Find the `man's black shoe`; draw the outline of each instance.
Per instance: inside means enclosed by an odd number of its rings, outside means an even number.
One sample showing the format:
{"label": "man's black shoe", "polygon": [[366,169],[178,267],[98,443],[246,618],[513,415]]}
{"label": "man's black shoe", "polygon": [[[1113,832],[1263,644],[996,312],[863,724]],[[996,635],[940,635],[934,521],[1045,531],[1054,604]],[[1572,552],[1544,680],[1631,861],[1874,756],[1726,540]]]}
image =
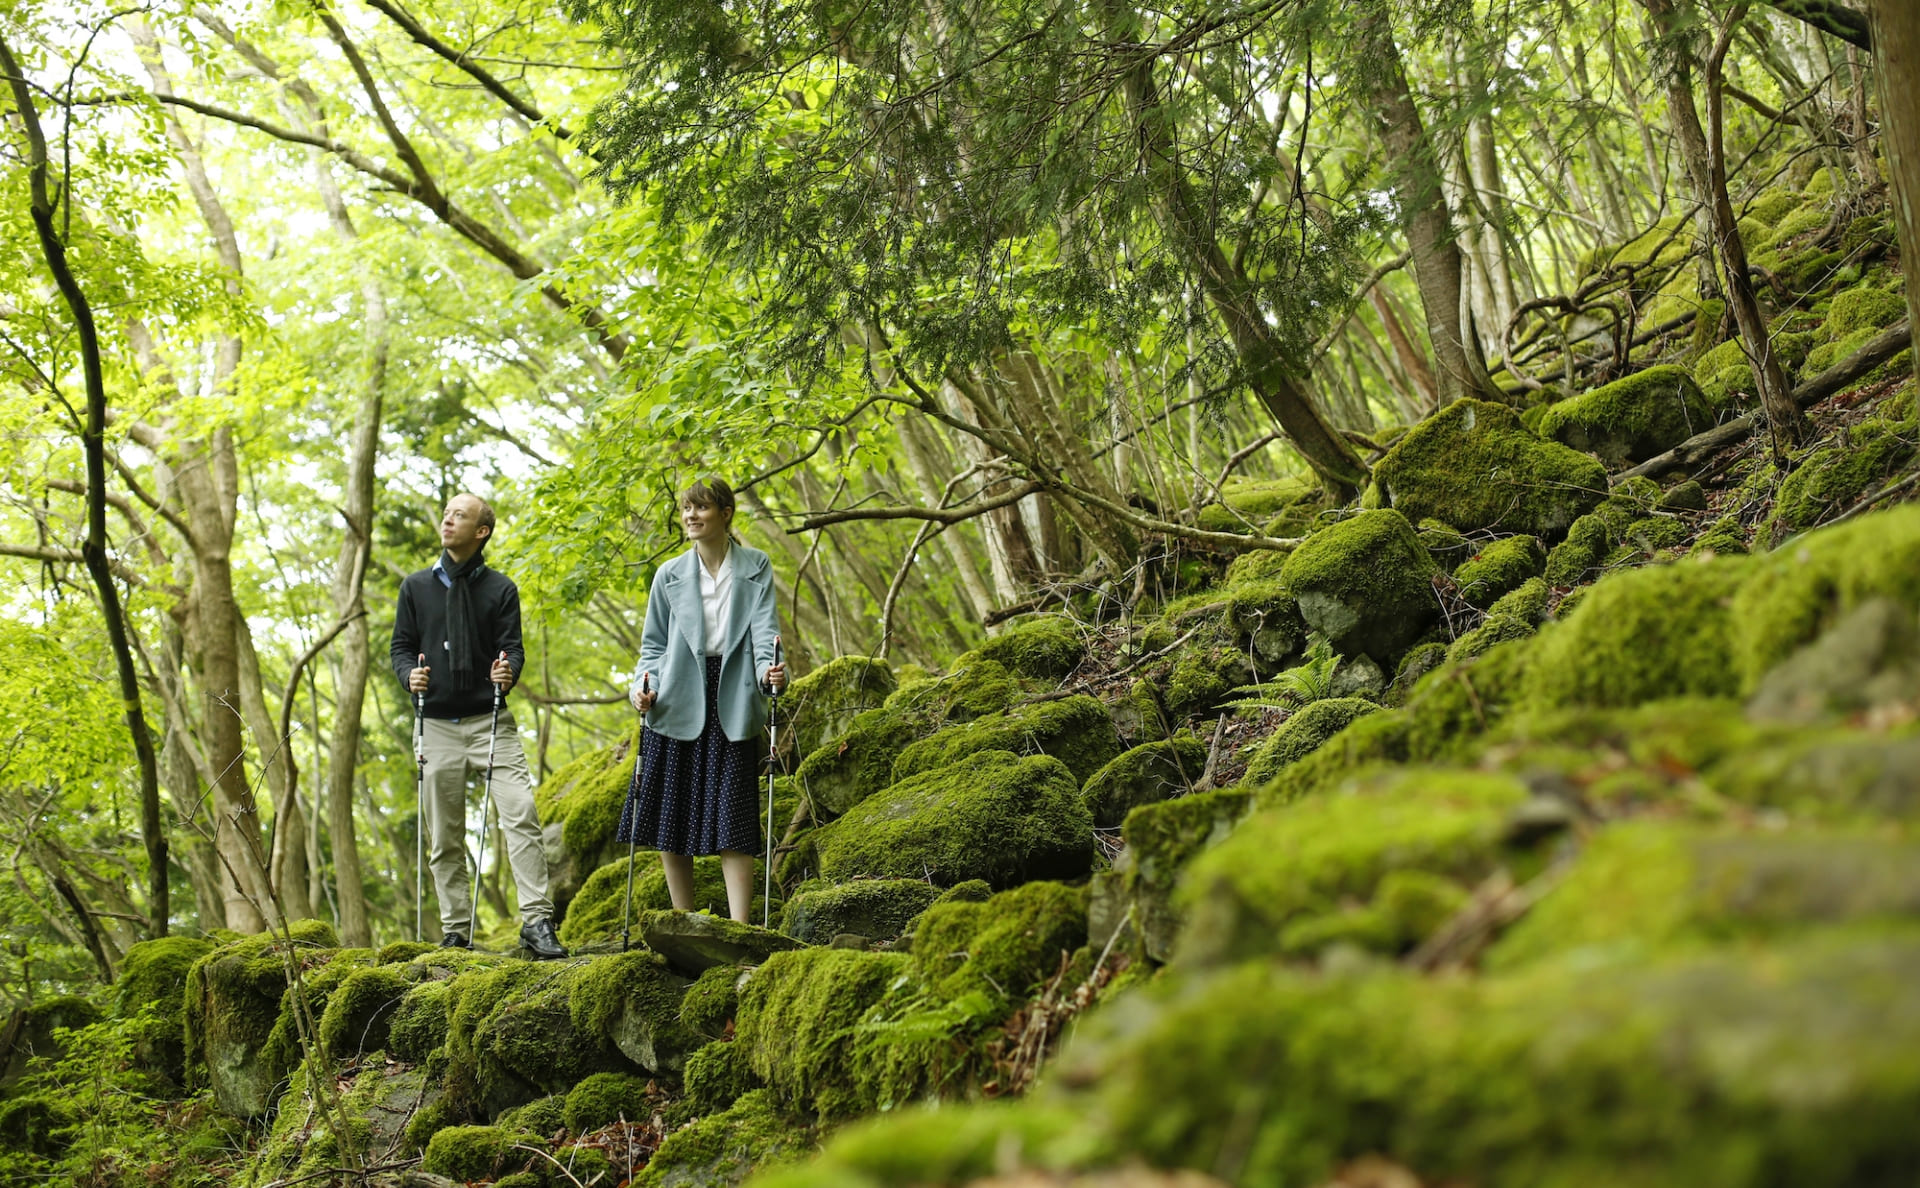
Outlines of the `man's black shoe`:
{"label": "man's black shoe", "polygon": [[568,955],[558,940],[551,919],[540,919],[524,925],[520,933],[521,944],[538,960],[562,959]]}
{"label": "man's black shoe", "polygon": [[472,945],[467,936],[458,932],[450,932],[445,935],[440,943],[440,948],[471,949]]}

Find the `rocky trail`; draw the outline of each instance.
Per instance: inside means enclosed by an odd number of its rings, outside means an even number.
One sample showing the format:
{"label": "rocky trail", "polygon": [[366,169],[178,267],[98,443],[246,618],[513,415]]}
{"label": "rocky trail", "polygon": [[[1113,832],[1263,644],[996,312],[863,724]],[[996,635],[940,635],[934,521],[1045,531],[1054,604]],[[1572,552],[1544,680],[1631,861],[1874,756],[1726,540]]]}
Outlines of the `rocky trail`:
{"label": "rocky trail", "polygon": [[[1752,378],[1717,309],[1644,348],[1631,373],[1558,401],[1460,402],[1377,445],[1372,484],[1357,507],[1332,507],[1305,482],[1231,484],[1207,516],[1294,542],[1234,556],[1171,549],[1125,614],[1113,588],[1071,589],[935,674],[844,656],[799,680],[787,698],[772,931],[670,912],[657,862],[639,855],[632,952],[619,952],[627,862],[612,833],[632,765],[631,740],[558,771],[540,790],[569,960],[548,964],[406,944],[347,950],[314,921],[274,937],[172,938],[139,946],[104,1020],[155,1099],[185,1103],[169,1119],[182,1158],[218,1163],[239,1186],[314,1184],[364,1171],[374,1182],[863,1188],[917,1185],[1724,1185],[1909,1183],[1920,1162],[1920,665],[1920,426],[1909,354],[1858,355],[1905,318],[1882,241],[1867,237],[1847,277],[1805,290],[1774,324],[1801,383],[1858,360],[1850,383],[1810,408],[1815,434],[1783,479],[1751,432],[1673,465],[1647,465],[1747,409]],[[53,1156],[66,1104],[10,1065],[0,1143]],[[24,1021],[45,1037],[102,1015],[71,999]],[[1758,258],[1778,274],[1821,276],[1792,236]],[[700,896],[724,909],[717,862],[701,861]]]}

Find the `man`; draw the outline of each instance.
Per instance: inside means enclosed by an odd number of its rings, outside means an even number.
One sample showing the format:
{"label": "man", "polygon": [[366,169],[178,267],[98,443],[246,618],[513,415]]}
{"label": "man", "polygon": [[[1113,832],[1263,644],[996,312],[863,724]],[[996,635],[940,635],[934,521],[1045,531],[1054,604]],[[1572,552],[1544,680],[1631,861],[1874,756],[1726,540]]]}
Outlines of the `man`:
{"label": "man", "polygon": [[[466,789],[469,775],[485,777],[495,684],[505,697],[524,665],[517,586],[485,563],[483,551],[496,523],[493,509],[474,495],[461,493],[448,501],[439,528],[443,553],[432,567],[413,573],[401,583],[391,646],[392,667],[409,694],[424,694],[425,814],[429,860],[442,916],[443,947],[471,948],[474,930],[465,829]],[[505,835],[522,917],[521,942],[539,960],[565,957],[552,923],[547,871],[529,771],[512,712],[503,706],[495,741],[491,794]]]}

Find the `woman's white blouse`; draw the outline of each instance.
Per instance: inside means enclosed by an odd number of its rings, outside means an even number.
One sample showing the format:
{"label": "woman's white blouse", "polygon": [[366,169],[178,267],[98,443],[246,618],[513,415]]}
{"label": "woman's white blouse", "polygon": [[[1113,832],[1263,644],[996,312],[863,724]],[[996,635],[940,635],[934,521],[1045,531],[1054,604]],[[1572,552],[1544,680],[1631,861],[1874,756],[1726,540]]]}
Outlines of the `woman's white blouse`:
{"label": "woman's white blouse", "polygon": [[710,655],[719,655],[729,627],[731,590],[733,582],[732,550],[731,545],[717,572],[709,572],[703,560],[695,562],[699,572],[704,634],[704,653]]}

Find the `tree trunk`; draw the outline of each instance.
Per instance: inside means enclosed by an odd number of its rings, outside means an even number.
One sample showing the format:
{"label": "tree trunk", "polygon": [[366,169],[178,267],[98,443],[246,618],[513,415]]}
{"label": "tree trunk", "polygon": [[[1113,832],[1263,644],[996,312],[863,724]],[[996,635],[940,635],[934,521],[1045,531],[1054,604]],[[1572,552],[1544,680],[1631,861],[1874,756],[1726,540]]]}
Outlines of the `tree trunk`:
{"label": "tree trunk", "polygon": [[1903,267],[1909,276],[1906,292],[1910,323],[1920,329],[1920,288],[1911,279],[1920,259],[1920,7],[1911,0],[1872,0],[1869,9],[1875,58],[1874,73],[1881,96],[1882,133],[1892,184],[1892,206]]}
{"label": "tree trunk", "polygon": [[1393,165],[1395,198],[1407,239],[1434,356],[1439,399],[1443,405],[1465,396],[1484,394],[1476,377],[1480,370],[1470,364],[1461,307],[1464,264],[1443,195],[1438,156],[1413,99],[1391,27],[1389,9],[1383,0],[1361,0],[1354,27],[1359,68],[1369,94],[1375,129]]}
{"label": "tree trunk", "polygon": [[126,721],[139,769],[143,838],[149,865],[148,934],[154,938],[167,935],[170,909],[167,832],[160,806],[158,760],[146,721],[124,611],[108,565],[105,524],[106,490],[104,447],[106,412],[103,363],[93,308],[69,265],[64,243],[58,235],[49,179],[49,157],[30,87],[9,48],[0,40],[0,65],[10,82],[17,114],[28,141],[30,214],[48,270],[75,320],[84,380],[86,414],[82,437],[87,483],[87,531],[81,552],[101,605],[115,664]]}
{"label": "tree trunk", "polygon": [[298,797],[297,757],[292,753],[293,737],[282,733],[267,703],[259,658],[246,616],[236,613],[234,623],[242,713],[260,760],[273,811],[270,833],[269,862],[273,886],[278,889],[289,919],[310,918],[314,912],[309,898],[305,843],[307,816]]}

